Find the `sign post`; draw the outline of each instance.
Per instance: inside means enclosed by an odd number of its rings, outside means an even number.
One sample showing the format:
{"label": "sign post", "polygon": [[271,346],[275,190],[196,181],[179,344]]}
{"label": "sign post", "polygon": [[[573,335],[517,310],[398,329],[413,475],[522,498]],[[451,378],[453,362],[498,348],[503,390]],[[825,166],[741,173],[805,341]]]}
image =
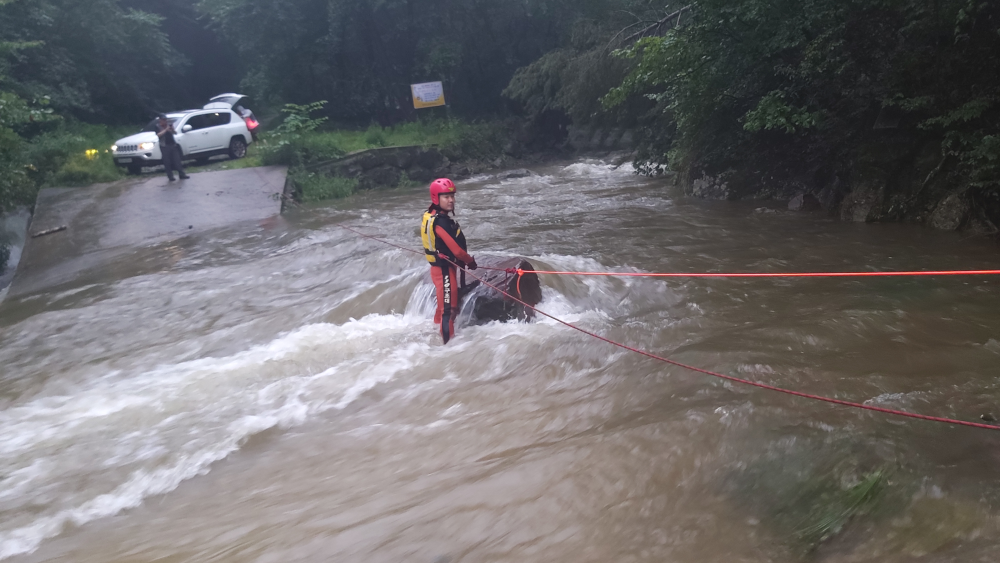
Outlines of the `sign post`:
{"label": "sign post", "polygon": [[446,105],[445,100],[442,82],[432,82],[416,84],[411,84],[411,91],[415,110],[419,109],[442,106]]}

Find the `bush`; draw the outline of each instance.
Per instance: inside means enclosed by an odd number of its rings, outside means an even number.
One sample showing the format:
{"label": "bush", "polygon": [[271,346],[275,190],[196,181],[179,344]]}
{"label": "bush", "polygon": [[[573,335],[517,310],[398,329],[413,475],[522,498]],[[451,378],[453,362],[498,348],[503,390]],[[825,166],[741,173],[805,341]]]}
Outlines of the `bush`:
{"label": "bush", "polygon": [[26,167],[22,155],[25,143],[14,131],[0,127],[0,213],[20,205],[29,205],[33,202],[37,188],[28,175],[30,169]]}
{"label": "bush", "polygon": [[39,187],[51,186],[86,185],[93,183],[114,181],[123,177],[123,173],[114,164],[109,147],[119,138],[128,133],[103,126],[89,125],[77,123],[67,123],[54,130],[39,135],[26,144],[24,154],[30,177]]}
{"label": "bush", "polygon": [[84,186],[96,183],[113,182],[123,177],[121,170],[116,167],[111,156],[107,154],[95,154],[77,153],[70,156],[68,160],[60,167],[53,177],[53,183],[62,186]]}
{"label": "bush", "polygon": [[380,127],[373,124],[369,128],[364,135],[364,142],[370,147],[375,148],[387,146],[388,142],[384,130]]}
{"label": "bush", "polygon": [[286,104],[282,111],[286,116],[283,122],[264,140],[262,150],[262,162],[266,165],[284,165],[297,167],[324,160],[327,155],[337,150],[322,143],[316,145],[313,133],[328,119],[312,117],[313,113],[321,110],[327,101],[320,101],[305,105]]}

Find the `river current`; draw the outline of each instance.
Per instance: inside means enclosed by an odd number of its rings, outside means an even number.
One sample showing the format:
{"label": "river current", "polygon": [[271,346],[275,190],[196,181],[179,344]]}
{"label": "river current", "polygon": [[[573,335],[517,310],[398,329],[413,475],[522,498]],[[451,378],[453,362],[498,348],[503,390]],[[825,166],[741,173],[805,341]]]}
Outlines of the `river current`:
{"label": "river current", "polygon": [[[278,220],[223,229],[135,252],[136,262],[156,254],[165,266],[134,276],[112,270],[92,283],[0,303],[0,560],[95,562],[536,562],[991,561],[1000,550],[1000,432],[955,427],[853,410],[724,382],[612,347],[546,318],[527,323],[459,323],[457,338],[444,347],[432,323],[434,301],[422,258],[340,230],[342,224],[416,249],[425,189],[362,194],[338,203],[290,211]],[[543,311],[603,336],[695,366],[793,389],[880,406],[968,420],[1000,415],[1000,280],[985,277],[854,279],[630,279],[542,275]],[[685,198],[665,182],[592,160],[540,167],[532,177],[504,180],[481,177],[459,184],[458,215],[474,255],[525,256],[539,269],[640,272],[744,272],[968,269],[1000,267],[995,243],[901,225],[853,225],[815,215],[757,210],[763,203],[709,202]],[[876,485],[859,501],[865,482]]]}

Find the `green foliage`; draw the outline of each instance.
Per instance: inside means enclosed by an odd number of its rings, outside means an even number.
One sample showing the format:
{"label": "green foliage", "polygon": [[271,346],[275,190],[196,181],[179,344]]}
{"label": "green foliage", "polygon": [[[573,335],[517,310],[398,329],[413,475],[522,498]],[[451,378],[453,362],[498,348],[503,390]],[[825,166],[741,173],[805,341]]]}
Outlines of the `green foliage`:
{"label": "green foliage", "polygon": [[371,148],[384,147],[388,144],[384,130],[380,127],[376,125],[372,125],[364,134],[364,142]]}
{"label": "green foliage", "polygon": [[339,199],[347,197],[354,193],[358,183],[357,179],[332,176],[328,176],[321,173],[308,172],[303,169],[297,169],[292,171],[290,175],[302,202],[307,203],[333,199]]}
{"label": "green foliage", "polygon": [[241,87],[258,101],[269,103],[322,99],[337,100],[325,111],[338,122],[356,126],[375,120],[383,126],[404,121],[414,116],[409,84],[442,80],[450,106],[460,115],[475,117],[491,116],[506,105],[500,93],[516,70],[556,47],[571,34],[573,22],[582,16],[599,17],[622,3],[612,0],[381,0],[200,0],[197,7],[238,50],[248,69]]}
{"label": "green foliage", "polygon": [[21,155],[24,143],[23,139],[10,128],[0,126],[0,214],[27,201],[33,193],[33,185],[28,177]]}
{"label": "green foliage", "polygon": [[115,166],[109,148],[112,143],[125,134],[125,130],[73,122],[67,122],[52,130],[39,134],[24,146],[23,157],[29,170],[28,174],[33,183],[38,186],[78,186],[118,180],[123,177],[122,171]]}
{"label": "green foliage", "polygon": [[997,180],[995,143],[990,139],[1000,134],[1000,114],[996,92],[1000,91],[1000,68],[984,64],[1000,51],[1000,3],[960,0],[698,0],[686,25],[661,37],[645,38],[618,55],[636,63],[626,78],[604,100],[609,107],[639,98],[657,105],[647,117],[647,128],[669,133],[640,136],[642,158],[648,165],[670,159],[670,166],[694,176],[740,169],[758,180],[808,174],[854,159],[861,140],[869,137],[881,109],[890,108],[900,115],[898,131],[910,133],[915,143],[930,136],[944,142],[945,151],[959,163],[959,173],[984,185]]}
{"label": "green foliage", "polygon": [[819,112],[810,112],[805,109],[791,106],[785,100],[785,94],[781,91],[774,91],[764,96],[755,108],[749,111],[745,117],[744,129],[751,132],[778,129],[790,134],[816,127],[819,120]]}
{"label": "green foliage", "polygon": [[331,146],[312,134],[327,121],[327,117],[314,117],[314,113],[321,111],[327,102],[323,100],[303,105],[287,104],[281,111],[286,114],[282,123],[272,132],[265,137],[262,152],[262,160],[266,165],[277,164],[292,166],[301,166],[334,158],[344,153],[335,146]]}
{"label": "green foliage", "polygon": [[400,175],[397,185],[397,187],[401,188],[422,186],[425,182],[419,182],[411,179],[406,171],[403,171]]}
{"label": "green foliage", "polygon": [[277,164],[293,166],[306,166],[334,159],[355,151],[392,146],[437,146],[455,160],[470,159],[492,159],[501,154],[510,134],[509,128],[501,122],[471,123],[455,119],[427,119],[384,128],[375,125],[363,130],[342,129],[323,131],[313,128],[308,131],[288,135],[280,129],[266,136],[261,145],[264,164]]}
{"label": "green foliage", "polygon": [[6,75],[5,88],[28,100],[50,96],[54,108],[61,113],[88,119],[120,120],[128,117],[145,120],[153,108],[168,109],[171,95],[176,92],[172,85],[186,63],[171,46],[167,37],[160,28],[161,17],[129,8],[118,0],[16,0],[0,5],[0,36],[7,47],[0,47],[0,75]]}
{"label": "green foliage", "polygon": [[79,185],[117,179],[121,175],[105,151],[117,137],[105,128],[89,128],[76,121],[65,122],[57,113],[93,119],[147,118],[151,107],[165,106],[171,81],[183,64],[160,29],[161,18],[123,6],[118,0],[96,0],[85,2],[66,0],[5,0],[0,3],[0,191],[0,213],[18,205],[32,205],[39,188],[46,185]]}
{"label": "green foliage", "polygon": [[0,92],[0,213],[19,205],[32,205],[37,189],[37,185],[30,176],[34,169],[24,155],[27,145],[25,138],[19,133],[44,124],[54,122],[57,118],[47,106],[48,100],[44,98],[31,105],[11,92]]}
{"label": "green foliage", "polygon": [[606,112],[599,99],[624,78],[628,65],[623,60],[608,56],[601,47],[583,52],[570,49],[558,49],[548,53],[532,64],[518,70],[503,93],[507,97],[520,103],[531,118],[537,118],[548,112],[556,111],[565,114],[575,123],[584,124],[600,120]]}
{"label": "green foliage", "polygon": [[294,138],[296,136],[316,130],[329,119],[325,117],[313,117],[314,113],[322,110],[328,102],[324,100],[302,105],[287,103],[282,110],[286,115],[282,123],[273,131],[276,137]]}
{"label": "green foliage", "polygon": [[504,96],[519,103],[530,117],[537,120],[551,113],[563,114],[575,124],[615,124],[631,127],[648,104],[641,104],[635,108],[620,103],[614,112],[609,112],[609,106],[602,105],[601,100],[611,90],[621,84],[634,64],[630,58],[613,56],[611,48],[630,33],[660,16],[657,5],[629,0],[619,0],[598,6],[592,4],[591,9],[600,8],[600,14],[567,14],[571,22],[568,39],[560,47],[549,52],[530,64],[518,69],[503,92]]}
{"label": "green foliage", "polygon": [[121,179],[123,175],[120,169],[115,166],[112,157],[107,153],[89,156],[84,153],[76,153],[71,155],[59,168],[53,178],[52,184],[60,186],[86,186],[91,184],[112,182]]}

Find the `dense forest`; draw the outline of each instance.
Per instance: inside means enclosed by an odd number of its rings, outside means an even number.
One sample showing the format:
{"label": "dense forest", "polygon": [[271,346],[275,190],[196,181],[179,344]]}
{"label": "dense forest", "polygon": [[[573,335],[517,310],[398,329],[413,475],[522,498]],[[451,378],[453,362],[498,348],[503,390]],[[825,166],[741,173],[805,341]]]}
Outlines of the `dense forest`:
{"label": "dense forest", "polygon": [[[517,119],[543,133],[537,138],[557,147],[568,126],[634,131],[637,166],[642,173],[672,173],[690,194],[722,198],[806,196],[849,220],[935,220],[945,228],[972,228],[991,233],[1000,214],[1000,70],[993,59],[1000,50],[1000,3],[977,0],[695,0],[683,4],[649,0],[97,0],[0,0],[0,209],[31,202],[36,188],[57,181],[60,168],[75,157],[76,139],[99,127],[142,124],[156,112],[200,105],[211,95],[235,89],[252,97],[257,112],[278,115],[282,105],[327,101],[322,110],[330,127],[386,126],[415,120],[408,84],[441,79],[445,85],[452,120]],[[948,202],[957,219],[940,210]]]}

